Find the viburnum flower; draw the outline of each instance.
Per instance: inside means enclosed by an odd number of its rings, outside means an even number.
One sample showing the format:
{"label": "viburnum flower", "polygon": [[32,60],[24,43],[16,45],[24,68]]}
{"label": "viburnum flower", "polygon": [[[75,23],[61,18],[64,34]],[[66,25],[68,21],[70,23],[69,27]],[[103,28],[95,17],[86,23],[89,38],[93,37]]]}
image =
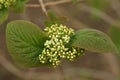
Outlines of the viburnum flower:
{"label": "viburnum flower", "polygon": [[44,44],[44,48],[45,47],[42,52],[43,53],[39,55],[39,59],[41,63],[49,63],[47,62],[51,63],[52,66],[56,67],[61,61],[61,59],[67,59],[71,61],[73,61],[77,56],[82,55],[83,55],[84,51],[85,50],[77,48],[71,47],[73,48],[67,48],[65,45],[69,43],[70,40],[72,35],[74,35],[74,30],[71,28],[67,28],[67,27],[60,24],[61,25],[56,24],[54,25],[50,26],[52,27],[47,27],[45,28],[45,32],[46,32],[49,38]]}
{"label": "viburnum flower", "polygon": [[0,0],[0,9],[5,8],[7,8],[12,5],[17,1],[15,0]]}

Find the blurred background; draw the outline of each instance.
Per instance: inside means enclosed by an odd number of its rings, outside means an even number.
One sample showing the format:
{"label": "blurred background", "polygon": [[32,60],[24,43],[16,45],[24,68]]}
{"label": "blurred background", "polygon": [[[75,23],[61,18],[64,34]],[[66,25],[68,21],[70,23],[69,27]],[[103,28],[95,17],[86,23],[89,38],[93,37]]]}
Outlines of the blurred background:
{"label": "blurred background", "polygon": [[[62,61],[61,65],[55,68],[44,67],[32,68],[27,68],[16,65],[9,54],[6,47],[6,36],[5,32],[7,23],[14,20],[27,20],[32,22],[36,24],[43,30],[45,26],[44,23],[47,19],[47,18],[45,14],[39,6],[39,3],[38,0],[31,0],[27,3],[26,7],[27,5],[25,12],[21,14],[19,14],[13,13],[10,9],[10,13],[9,18],[5,23],[0,26],[0,80],[120,80],[120,76],[119,78],[120,72],[120,58],[117,54],[111,53],[107,54],[99,53],[95,53],[88,51],[86,51],[85,55],[81,57],[77,60],[73,62],[72,62],[65,60]],[[62,17],[65,21],[64,20],[63,24],[76,30],[76,31],[83,28],[92,28],[97,29],[104,32],[109,35],[109,29],[114,23],[119,21],[120,17],[120,0],[71,0],[43,0],[45,4],[48,4],[45,9],[50,10],[58,17]],[[63,1],[63,3],[57,4],[58,5],[53,4],[55,1]],[[38,5],[38,6],[31,6],[34,4]]]}

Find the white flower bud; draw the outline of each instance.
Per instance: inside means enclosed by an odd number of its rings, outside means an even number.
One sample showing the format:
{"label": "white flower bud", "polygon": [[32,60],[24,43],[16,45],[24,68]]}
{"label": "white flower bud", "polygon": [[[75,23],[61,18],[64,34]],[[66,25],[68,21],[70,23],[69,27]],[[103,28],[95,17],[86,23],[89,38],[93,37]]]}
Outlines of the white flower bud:
{"label": "white flower bud", "polygon": [[69,60],[73,60],[76,56],[75,56],[76,54],[79,55],[76,49],[74,48],[73,47],[71,51],[70,49],[65,47],[65,44],[69,43],[70,39],[70,36],[74,34],[74,30],[70,28],[68,28],[65,26],[56,24],[54,25],[53,25],[50,27],[45,28],[45,30],[48,35],[50,39],[51,40],[46,40],[45,45],[44,43],[45,48],[43,49],[42,54],[39,55],[40,62],[44,63],[42,62],[45,61],[43,62],[49,61],[55,68],[58,64],[59,65],[61,58],[62,58],[66,59],[65,58]]}

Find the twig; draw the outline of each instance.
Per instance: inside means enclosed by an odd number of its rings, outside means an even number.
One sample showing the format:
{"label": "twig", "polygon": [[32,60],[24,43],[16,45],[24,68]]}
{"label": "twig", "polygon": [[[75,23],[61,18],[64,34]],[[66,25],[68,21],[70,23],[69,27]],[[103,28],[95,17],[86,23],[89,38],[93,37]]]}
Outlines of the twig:
{"label": "twig", "polygon": [[37,8],[42,7],[38,4],[27,4],[26,7]]}
{"label": "twig", "polygon": [[38,0],[40,4],[42,9],[46,16],[48,16],[48,11],[47,13],[46,7],[43,1],[44,0]]}
{"label": "twig", "polygon": [[[59,1],[46,3],[46,6],[49,6],[52,5],[50,6],[54,5],[63,4],[71,2],[73,0],[61,0]],[[80,1],[84,1],[82,0],[77,0]]]}
{"label": "twig", "polygon": [[[37,4],[29,4],[25,6],[28,7],[41,7],[46,16],[48,17],[48,13],[46,7],[47,6],[51,6],[60,4],[67,3],[71,2],[71,0],[65,0],[57,1],[45,3],[44,4],[43,0],[38,0],[40,4],[41,5]],[[80,1],[84,1],[82,0],[78,0],[78,2]]]}
{"label": "twig", "polygon": [[[53,6],[61,4],[70,3],[72,1],[70,0],[62,0],[60,1],[48,2],[44,4],[45,7],[49,6]],[[26,7],[30,7],[34,8],[35,6],[35,8],[38,7],[42,7],[38,4],[27,4]],[[83,0],[78,0],[78,2],[83,2]]]}

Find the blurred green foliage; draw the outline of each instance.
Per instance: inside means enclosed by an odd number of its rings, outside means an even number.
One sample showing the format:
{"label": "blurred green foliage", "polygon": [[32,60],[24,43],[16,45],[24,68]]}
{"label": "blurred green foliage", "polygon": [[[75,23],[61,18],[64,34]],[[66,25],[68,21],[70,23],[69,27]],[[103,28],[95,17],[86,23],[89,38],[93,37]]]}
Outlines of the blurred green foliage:
{"label": "blurred green foliage", "polygon": [[26,1],[22,0],[24,1],[20,0],[17,0],[15,4],[14,5],[13,7],[12,5],[12,10],[17,13],[23,13],[25,9],[25,5]]}
{"label": "blurred green foliage", "polygon": [[[111,25],[111,27],[109,29],[110,35],[113,41],[116,45],[120,55],[120,26],[117,26],[120,25],[120,21],[117,22],[115,24]],[[117,23],[118,25],[116,25]]]}
{"label": "blurred green foliage", "polygon": [[[104,11],[108,8],[109,2],[109,0],[88,0],[89,5],[99,10]],[[98,21],[100,20],[100,17],[92,14],[90,15],[91,17],[92,18]]]}
{"label": "blurred green foliage", "polygon": [[73,3],[77,3],[79,1],[77,0],[72,0]]}
{"label": "blurred green foliage", "polygon": [[48,11],[48,20],[47,20],[44,22],[46,27],[49,27],[54,24],[60,24],[67,21],[67,18],[65,17],[57,17],[53,11]]}
{"label": "blurred green foliage", "polygon": [[[6,20],[7,20],[9,14],[8,11],[9,8],[12,8],[13,11],[17,13],[23,13],[25,9],[25,4],[30,0],[8,0],[4,2],[4,0],[1,0],[0,3],[0,25]],[[2,6],[1,7],[1,5],[2,5]]]}
{"label": "blurred green foliage", "polygon": [[0,10],[0,26],[5,20],[6,22],[6,20],[8,17],[8,9],[4,8]]}

